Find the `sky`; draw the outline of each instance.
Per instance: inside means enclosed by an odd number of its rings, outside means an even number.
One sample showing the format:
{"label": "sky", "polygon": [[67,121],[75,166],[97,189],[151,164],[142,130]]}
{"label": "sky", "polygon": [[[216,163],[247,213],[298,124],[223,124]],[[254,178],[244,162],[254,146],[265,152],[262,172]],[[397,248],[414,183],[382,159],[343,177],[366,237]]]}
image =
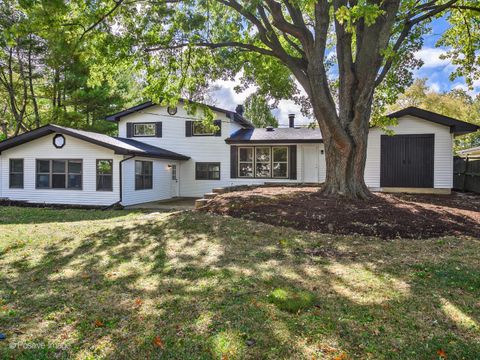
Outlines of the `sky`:
{"label": "sky", "polygon": [[[448,78],[454,68],[450,61],[440,59],[440,55],[445,52],[445,49],[434,47],[436,43],[448,24],[444,19],[439,19],[432,22],[430,32],[424,36],[424,44],[421,50],[417,52],[416,57],[424,61],[424,65],[413,73],[415,78],[427,78],[427,85],[433,90],[439,92],[448,91],[455,88],[461,88],[467,90],[470,94],[475,95],[480,93],[480,80],[475,81],[473,90],[467,89],[464,79],[458,78],[452,81]],[[216,81],[217,88],[212,94],[217,106],[230,110],[234,110],[237,104],[242,104],[249,95],[255,91],[255,88],[250,88],[240,93],[235,92],[234,88],[237,83],[236,81]],[[305,125],[313,121],[301,115],[299,107],[292,101],[283,100],[279,104],[278,108],[272,111],[273,115],[279,120],[279,126],[288,126],[288,114],[292,113],[296,115],[296,124],[301,125]]]}

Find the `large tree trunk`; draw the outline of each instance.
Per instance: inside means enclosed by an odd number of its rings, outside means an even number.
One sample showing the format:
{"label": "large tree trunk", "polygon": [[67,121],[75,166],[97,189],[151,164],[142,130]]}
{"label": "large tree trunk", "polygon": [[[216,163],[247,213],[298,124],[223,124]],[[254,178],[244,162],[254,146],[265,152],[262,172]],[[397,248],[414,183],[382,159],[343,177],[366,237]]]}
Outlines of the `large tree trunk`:
{"label": "large tree trunk", "polygon": [[362,89],[355,89],[352,93],[351,99],[348,109],[343,108],[337,111],[333,101],[327,101],[314,90],[309,93],[315,115],[321,130],[325,148],[326,172],[326,179],[322,191],[326,195],[365,199],[371,195],[364,181],[364,175],[366,160],[369,125],[369,120],[371,113],[371,104],[373,96],[369,93],[364,93]]}

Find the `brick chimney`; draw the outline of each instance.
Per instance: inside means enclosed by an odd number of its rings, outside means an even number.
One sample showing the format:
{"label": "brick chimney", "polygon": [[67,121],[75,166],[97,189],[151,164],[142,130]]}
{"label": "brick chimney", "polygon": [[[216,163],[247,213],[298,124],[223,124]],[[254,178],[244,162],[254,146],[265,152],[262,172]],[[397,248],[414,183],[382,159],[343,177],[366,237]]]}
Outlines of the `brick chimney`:
{"label": "brick chimney", "polygon": [[289,119],[289,126],[290,128],[294,128],[295,126],[295,114],[290,114],[288,115]]}
{"label": "brick chimney", "polygon": [[238,104],[235,110],[235,112],[242,116],[243,116],[244,112],[244,110],[245,110],[243,105],[239,104],[239,106]]}

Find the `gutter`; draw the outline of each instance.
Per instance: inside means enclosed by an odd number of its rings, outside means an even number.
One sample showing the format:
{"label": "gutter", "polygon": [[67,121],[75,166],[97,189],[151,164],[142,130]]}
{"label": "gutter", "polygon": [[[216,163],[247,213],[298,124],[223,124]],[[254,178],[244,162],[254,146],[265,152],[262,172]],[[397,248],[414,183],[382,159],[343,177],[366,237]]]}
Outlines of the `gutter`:
{"label": "gutter", "polygon": [[122,159],[119,163],[119,201],[116,202],[110,205],[103,209],[103,210],[107,210],[114,207],[116,205],[122,204],[121,203],[123,199],[123,183],[122,179],[123,177],[122,172],[123,174],[122,168],[123,162],[124,162],[131,159],[136,157],[136,155],[130,155],[132,156]]}

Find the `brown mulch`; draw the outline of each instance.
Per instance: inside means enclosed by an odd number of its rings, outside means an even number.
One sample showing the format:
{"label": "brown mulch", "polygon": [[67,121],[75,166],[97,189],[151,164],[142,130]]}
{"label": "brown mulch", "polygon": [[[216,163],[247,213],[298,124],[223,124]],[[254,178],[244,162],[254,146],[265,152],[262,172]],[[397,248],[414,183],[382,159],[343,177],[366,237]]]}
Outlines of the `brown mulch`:
{"label": "brown mulch", "polygon": [[323,233],[347,235],[355,234],[380,237],[386,239],[399,237],[404,238],[426,238],[450,235],[464,235],[480,237],[480,195],[457,193],[450,195],[426,195],[374,193],[370,199],[353,201],[348,199],[327,197],[320,193],[318,187],[260,187],[241,191],[236,191],[219,195],[200,210],[217,214],[243,218],[302,230],[317,231]]}

